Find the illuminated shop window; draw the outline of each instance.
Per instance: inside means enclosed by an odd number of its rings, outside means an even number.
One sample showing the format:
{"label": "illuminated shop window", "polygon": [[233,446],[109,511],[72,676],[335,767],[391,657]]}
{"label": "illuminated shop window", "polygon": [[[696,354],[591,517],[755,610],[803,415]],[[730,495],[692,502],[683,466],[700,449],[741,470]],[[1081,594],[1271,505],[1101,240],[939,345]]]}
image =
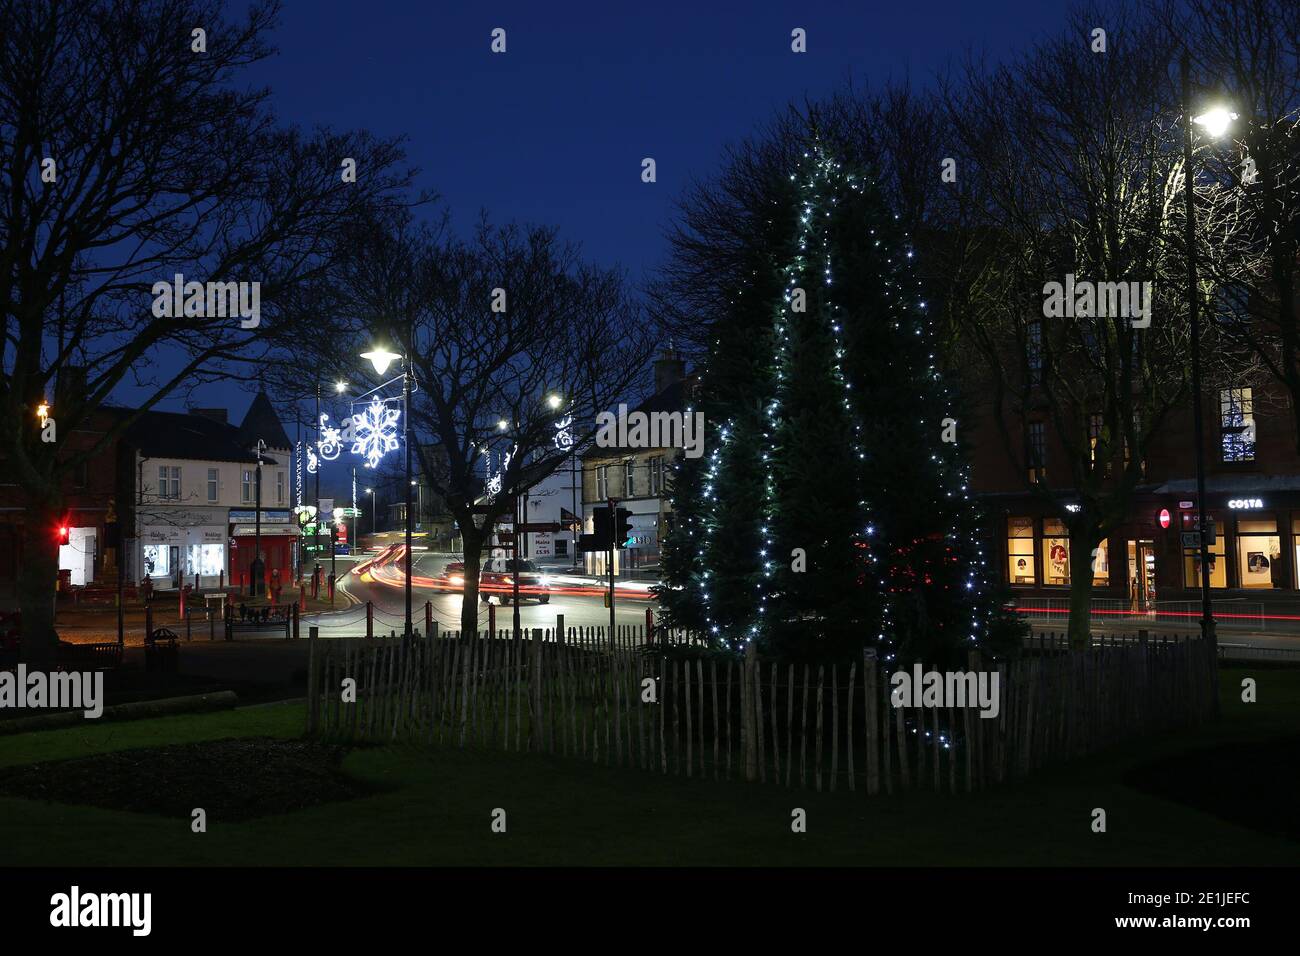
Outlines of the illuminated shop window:
{"label": "illuminated shop window", "polygon": [[1043,543],[1042,552],[1044,585],[1068,585],[1070,581],[1070,558],[1068,534],[1062,520],[1049,518],[1043,521]]}
{"label": "illuminated shop window", "polygon": [[1024,585],[1036,584],[1035,569],[1033,518],[1025,517],[1013,517],[1008,519],[1007,545],[1008,559],[1008,581],[1013,584]]}

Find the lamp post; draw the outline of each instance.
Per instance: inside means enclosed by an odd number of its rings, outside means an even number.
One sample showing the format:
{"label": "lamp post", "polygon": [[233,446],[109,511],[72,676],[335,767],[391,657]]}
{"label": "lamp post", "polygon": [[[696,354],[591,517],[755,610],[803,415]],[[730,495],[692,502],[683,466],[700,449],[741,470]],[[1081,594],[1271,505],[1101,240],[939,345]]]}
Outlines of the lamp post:
{"label": "lamp post", "polygon": [[253,560],[250,566],[250,595],[257,598],[262,592],[262,587],[264,572],[264,564],[261,557],[260,534],[262,452],[265,447],[265,442],[259,437],[256,450],[257,460],[255,478],[255,543]]}
{"label": "lamp post", "polygon": [[[376,348],[360,356],[370,361],[378,375],[382,377],[394,360],[402,360],[403,405],[402,409],[403,429],[405,489],[405,605],[404,637],[408,639],[412,636],[412,535],[413,527],[411,481],[411,432],[409,410],[412,371],[410,360],[383,348]],[[413,346],[413,329],[408,328],[408,343]]]}
{"label": "lamp post", "polygon": [[1217,659],[1217,646],[1210,588],[1209,545],[1206,533],[1207,521],[1204,458],[1204,436],[1200,358],[1199,297],[1196,250],[1196,229],[1194,195],[1194,170],[1192,124],[1201,125],[1212,138],[1226,133],[1234,115],[1222,108],[1216,108],[1194,118],[1191,114],[1188,52],[1184,51],[1181,58],[1181,103],[1183,119],[1185,234],[1187,257],[1194,439],[1197,495],[1197,532],[1200,558],[1202,615],[1201,629],[1213,659]]}
{"label": "lamp post", "polygon": [[370,496],[370,504],[372,515],[372,537],[377,534],[376,517],[376,507],[373,488],[366,488],[366,494]]}

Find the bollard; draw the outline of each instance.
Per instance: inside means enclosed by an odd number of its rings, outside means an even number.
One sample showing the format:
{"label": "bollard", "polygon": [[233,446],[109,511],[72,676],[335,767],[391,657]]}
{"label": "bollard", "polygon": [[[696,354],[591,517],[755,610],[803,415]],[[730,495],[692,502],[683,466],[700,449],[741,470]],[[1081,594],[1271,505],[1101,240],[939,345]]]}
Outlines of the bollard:
{"label": "bollard", "polygon": [[327,587],[328,585],[328,598],[331,605],[333,605],[335,596],[335,576],[332,572],[328,578]]}
{"label": "bollard", "polygon": [[490,638],[496,635],[496,604],[488,604],[488,634]]}
{"label": "bollard", "polygon": [[367,599],[366,606],[366,639],[372,639],[374,635],[373,628],[373,602]]}
{"label": "bollard", "polygon": [[152,607],[146,603],[145,610],[145,619],[146,641],[150,638],[153,632],[153,614]]}
{"label": "bollard", "polygon": [[194,590],[196,593],[201,590],[200,575],[197,571],[195,574]]}
{"label": "bollard", "polygon": [[562,641],[563,639],[565,624],[565,618],[563,613],[558,613],[556,620],[556,631],[557,641]]}
{"label": "bollard", "polygon": [[297,605],[293,605],[291,609],[292,611],[292,638],[295,640],[300,639],[300,618]]}
{"label": "bollard", "polygon": [[430,636],[434,635],[432,611],[431,601],[426,601],[425,608],[425,633]]}
{"label": "bollard", "polygon": [[186,641],[188,642],[192,641],[192,615],[187,613],[184,615],[185,625]]}
{"label": "bollard", "polygon": [[219,583],[218,590],[221,591],[225,589],[225,573],[223,567],[219,572]]}
{"label": "bollard", "polygon": [[299,594],[299,599],[297,605],[299,612],[307,610],[305,606],[306,598],[306,590],[302,587],[300,581]]}
{"label": "bollard", "polygon": [[179,603],[178,612],[179,616],[183,618],[186,613],[186,598],[188,585],[184,585],[179,591]]}
{"label": "bollard", "polygon": [[216,616],[209,607],[207,614],[209,625],[209,636],[210,642],[215,640],[215,624]]}

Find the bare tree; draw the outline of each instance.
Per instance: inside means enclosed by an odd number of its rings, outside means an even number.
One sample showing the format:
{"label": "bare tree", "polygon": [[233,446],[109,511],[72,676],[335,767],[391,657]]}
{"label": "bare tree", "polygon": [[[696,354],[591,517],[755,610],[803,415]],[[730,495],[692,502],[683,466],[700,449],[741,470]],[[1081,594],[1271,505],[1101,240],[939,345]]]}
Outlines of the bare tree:
{"label": "bare tree", "polygon": [[[263,91],[237,89],[239,70],[269,55],[263,36],[276,20],[276,3],[256,4],[243,22],[230,22],[213,0],[15,0],[0,6],[0,292],[5,332],[0,368],[0,414],[9,424],[0,439],[8,471],[25,496],[24,561],[18,589],[24,617],[23,653],[29,660],[50,664],[56,649],[52,610],[64,478],[112,445],[135,418],[127,414],[102,422],[102,439],[77,453],[60,441],[44,442],[34,409],[51,398],[57,437],[100,419],[117,387],[128,381],[149,387],[137,415],[178,388],[241,373],[297,333],[279,318],[280,305],[300,287],[326,278],[341,225],[406,185],[409,175],[392,171],[401,156],[398,145],[359,134],[303,133],[275,126]],[[190,282],[260,282],[260,321],[196,308],[177,316],[159,315],[152,287],[180,273]],[[344,182],[340,170],[343,159],[356,159],[357,182]]]}
{"label": "bare tree", "polygon": [[1294,446],[1300,451],[1300,314],[1297,309],[1300,256],[1300,6],[1288,0],[1235,0],[1229,3],[1206,0],[1165,0],[1151,5],[1168,26],[1179,25],[1197,82],[1197,108],[1224,107],[1237,114],[1227,144],[1205,143],[1203,175],[1220,187],[1206,200],[1215,202],[1211,213],[1221,218],[1238,217],[1244,226],[1229,241],[1205,250],[1203,273],[1217,291],[1219,313],[1232,320],[1221,324],[1225,341],[1250,353],[1291,401]]}
{"label": "bare tree", "polygon": [[[947,305],[960,310],[961,341],[980,355],[988,419],[1022,478],[1067,528],[1071,555],[1069,629],[1072,646],[1088,643],[1093,574],[1090,559],[1111,530],[1125,520],[1135,488],[1142,481],[1145,449],[1173,408],[1190,400],[1188,384],[1185,253],[1182,243],[1182,167],[1173,66],[1178,48],[1173,35],[1150,21],[1115,7],[1079,9],[1064,34],[1044,41],[1017,62],[990,70],[972,61],[949,99],[969,241],[978,246],[964,288]],[[1140,283],[1150,284],[1149,328],[1133,308],[1116,310],[1117,298],[1060,314],[1046,305],[1047,282],[1065,283],[1068,273],[1087,283]],[[1234,234],[1240,220],[1201,214],[1200,237],[1207,247]],[[1091,27],[1105,23],[1109,48],[1100,54],[1090,48]],[[1046,468],[1042,449],[1059,450],[1064,469]],[[1210,382],[1242,373],[1211,368]],[[1211,341],[1204,354],[1228,359]]]}
{"label": "bare tree", "polygon": [[[468,240],[452,236],[444,223],[420,226],[397,216],[359,236],[331,313],[339,325],[331,340],[382,344],[408,357],[415,384],[410,415],[421,473],[447,505],[459,528],[464,546],[464,591],[461,633],[476,632],[480,562],[499,518],[513,514],[514,499],[558,468],[572,452],[555,441],[560,422],[570,418],[578,445],[591,440],[594,417],[628,395],[644,374],[654,339],[620,272],[583,263],[575,246],[562,242],[551,228],[492,225],[483,217]],[[374,373],[357,364],[349,374],[363,380]]]}

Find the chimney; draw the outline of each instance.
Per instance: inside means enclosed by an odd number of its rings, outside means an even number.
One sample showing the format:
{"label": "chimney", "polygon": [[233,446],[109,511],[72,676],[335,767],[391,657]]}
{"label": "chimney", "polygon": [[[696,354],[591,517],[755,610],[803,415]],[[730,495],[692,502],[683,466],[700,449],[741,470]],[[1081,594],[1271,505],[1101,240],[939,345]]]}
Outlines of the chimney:
{"label": "chimney", "polygon": [[200,416],[207,418],[222,424],[228,424],[227,414],[227,410],[223,408],[190,408],[189,414]]}
{"label": "chimney", "polygon": [[682,353],[673,349],[671,343],[668,347],[662,350],[653,363],[654,381],[655,394],[660,393],[671,386],[681,381],[685,376],[685,360]]}

